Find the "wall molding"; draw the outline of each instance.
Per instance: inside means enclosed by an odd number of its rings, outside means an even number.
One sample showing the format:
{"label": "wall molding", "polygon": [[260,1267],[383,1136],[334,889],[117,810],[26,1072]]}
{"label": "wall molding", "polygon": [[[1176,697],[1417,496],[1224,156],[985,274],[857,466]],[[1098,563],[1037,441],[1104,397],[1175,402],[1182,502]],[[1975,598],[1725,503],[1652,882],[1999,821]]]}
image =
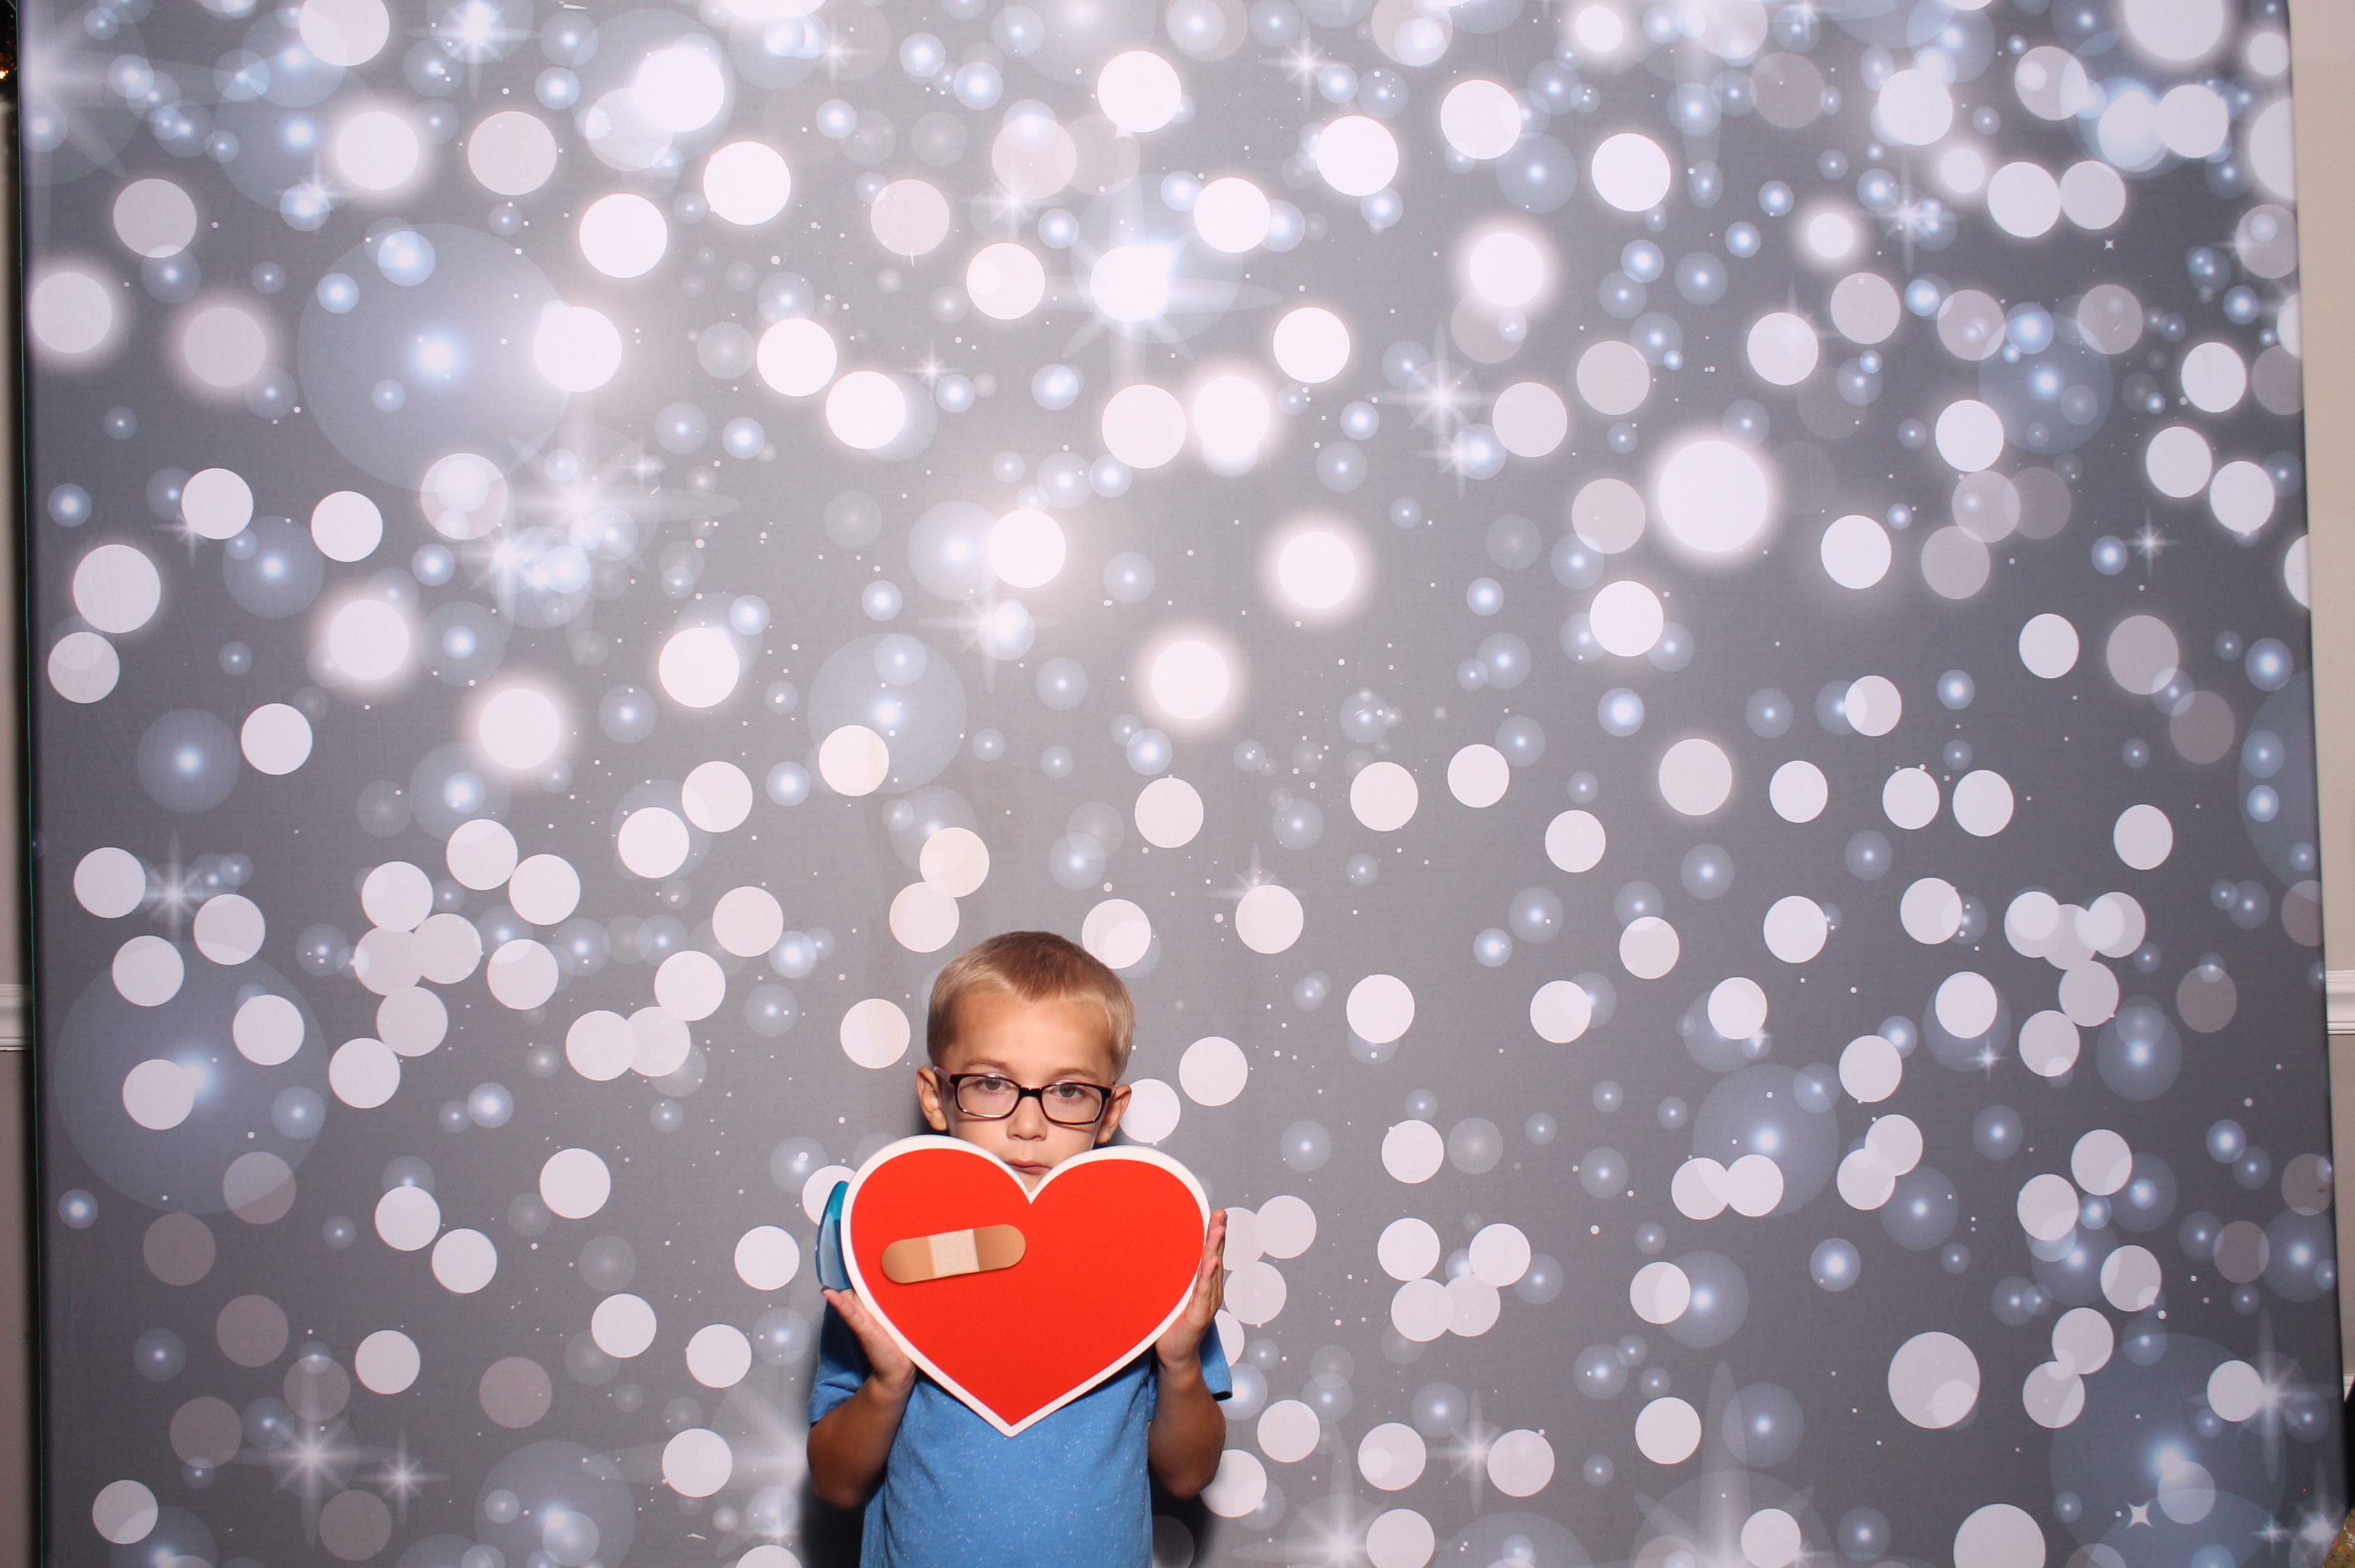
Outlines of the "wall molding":
{"label": "wall molding", "polygon": [[2326,978],[2328,1029],[2331,1035],[2355,1035],[2355,968],[2328,970]]}

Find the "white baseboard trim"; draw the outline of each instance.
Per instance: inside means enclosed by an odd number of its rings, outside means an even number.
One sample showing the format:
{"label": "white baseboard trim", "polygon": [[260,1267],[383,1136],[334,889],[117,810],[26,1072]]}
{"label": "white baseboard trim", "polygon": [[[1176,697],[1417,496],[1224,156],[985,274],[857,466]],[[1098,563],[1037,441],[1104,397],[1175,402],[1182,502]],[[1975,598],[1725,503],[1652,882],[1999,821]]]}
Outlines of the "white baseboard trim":
{"label": "white baseboard trim", "polygon": [[2339,969],[2326,972],[2328,1029],[2332,1035],[2355,1035],[2355,969]]}

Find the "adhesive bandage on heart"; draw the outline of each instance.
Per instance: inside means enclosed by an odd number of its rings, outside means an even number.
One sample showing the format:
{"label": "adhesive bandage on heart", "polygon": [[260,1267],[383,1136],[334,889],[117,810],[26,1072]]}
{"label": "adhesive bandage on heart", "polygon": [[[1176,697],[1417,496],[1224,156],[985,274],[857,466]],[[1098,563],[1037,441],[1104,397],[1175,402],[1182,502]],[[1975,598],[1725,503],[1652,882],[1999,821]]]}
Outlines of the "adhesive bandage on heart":
{"label": "adhesive bandage on heart", "polygon": [[881,1262],[885,1277],[895,1284],[907,1285],[1007,1268],[1020,1262],[1027,1249],[1023,1232],[1016,1226],[1001,1224],[899,1240],[883,1248]]}

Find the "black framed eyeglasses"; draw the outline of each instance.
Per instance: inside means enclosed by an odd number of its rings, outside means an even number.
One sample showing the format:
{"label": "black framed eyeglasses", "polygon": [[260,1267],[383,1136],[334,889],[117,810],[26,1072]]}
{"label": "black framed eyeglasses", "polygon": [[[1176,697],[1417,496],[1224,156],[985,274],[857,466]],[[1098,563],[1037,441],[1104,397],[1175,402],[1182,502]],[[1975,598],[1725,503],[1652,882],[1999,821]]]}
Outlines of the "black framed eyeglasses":
{"label": "black framed eyeglasses", "polygon": [[1036,1098],[1048,1121],[1064,1126],[1090,1126],[1101,1120],[1112,1092],[1103,1086],[1084,1082],[1062,1081],[1038,1087],[1025,1087],[998,1073],[941,1074],[950,1090],[953,1102],[960,1115],[975,1120],[1000,1120],[1012,1117],[1024,1098]]}

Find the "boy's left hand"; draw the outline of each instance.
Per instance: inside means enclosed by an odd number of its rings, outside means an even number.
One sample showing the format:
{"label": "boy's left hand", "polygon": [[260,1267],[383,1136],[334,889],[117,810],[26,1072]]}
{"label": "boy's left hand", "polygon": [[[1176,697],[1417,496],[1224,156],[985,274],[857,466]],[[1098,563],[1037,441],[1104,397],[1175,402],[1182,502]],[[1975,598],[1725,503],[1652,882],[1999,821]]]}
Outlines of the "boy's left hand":
{"label": "boy's left hand", "polygon": [[1160,1368],[1168,1373],[1198,1371],[1200,1343],[1212,1326],[1223,1298],[1222,1254],[1227,1228],[1227,1212],[1222,1209],[1212,1211],[1192,1289],[1183,1314],[1156,1342],[1155,1349]]}

